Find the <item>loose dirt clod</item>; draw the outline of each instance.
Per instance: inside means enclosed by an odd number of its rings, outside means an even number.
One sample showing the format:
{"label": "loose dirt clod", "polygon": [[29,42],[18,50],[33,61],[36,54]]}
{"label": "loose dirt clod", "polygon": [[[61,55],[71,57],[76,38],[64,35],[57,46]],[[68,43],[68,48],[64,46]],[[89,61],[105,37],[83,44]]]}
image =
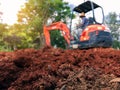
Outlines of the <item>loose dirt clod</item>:
{"label": "loose dirt clod", "polygon": [[120,90],[120,84],[111,82],[112,80],[113,82],[116,77],[118,82],[119,81],[120,75],[120,51],[109,48],[100,48],[84,50],[64,50],[59,48],[55,49],[51,47],[43,47],[45,48],[39,50],[31,49],[25,49],[19,50],[12,52],[1,52],[0,55],[0,90]]}

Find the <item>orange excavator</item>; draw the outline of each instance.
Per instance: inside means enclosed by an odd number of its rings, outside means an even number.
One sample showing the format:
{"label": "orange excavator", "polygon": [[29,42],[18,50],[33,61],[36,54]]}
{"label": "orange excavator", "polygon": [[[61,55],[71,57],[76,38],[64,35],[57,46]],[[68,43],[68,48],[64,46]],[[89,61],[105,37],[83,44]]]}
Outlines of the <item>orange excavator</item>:
{"label": "orange excavator", "polygon": [[[72,49],[76,48],[83,49],[99,47],[103,47],[107,48],[112,46],[112,37],[109,29],[104,23],[104,15],[103,8],[95,3],[91,1],[87,1],[83,3],[74,8],[72,14],[72,16],[74,11],[80,13],[84,12],[87,13],[91,11],[92,11],[92,18],[93,22],[87,25],[85,29],[83,31],[80,36],[76,37],[79,39],[77,39],[71,34],[72,18],[71,19],[70,28],[68,28],[66,24],[62,22],[58,22],[52,23],[52,24],[48,26],[44,26],[44,30],[45,40],[47,46],[51,46],[50,33],[51,30],[61,30],[63,35],[65,39],[68,44],[69,48],[74,48]],[[102,21],[100,22],[97,21],[95,14],[95,10],[96,8],[100,8],[102,12]],[[90,20],[91,20],[91,18],[87,19]]]}

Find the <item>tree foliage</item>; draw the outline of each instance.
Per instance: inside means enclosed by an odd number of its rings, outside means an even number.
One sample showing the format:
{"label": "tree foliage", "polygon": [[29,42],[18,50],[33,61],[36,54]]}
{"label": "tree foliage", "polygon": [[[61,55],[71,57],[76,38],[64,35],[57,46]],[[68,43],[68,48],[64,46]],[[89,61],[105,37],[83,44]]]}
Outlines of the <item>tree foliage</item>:
{"label": "tree foliage", "polygon": [[9,28],[10,27],[6,24],[4,24],[0,23],[0,33],[1,31],[0,35],[1,39],[0,37],[0,51],[3,50],[4,50],[8,47],[7,46],[4,41],[4,37],[7,36],[7,35],[9,31],[8,27]]}
{"label": "tree foliage", "polygon": [[118,22],[117,24],[117,19],[118,15],[114,12],[110,12],[106,17],[106,22],[109,27],[111,31],[111,33],[113,37],[113,47],[116,48],[120,48],[120,43],[119,39],[120,35],[120,31],[119,27],[120,29],[120,25]]}
{"label": "tree foliage", "polygon": [[51,41],[51,45],[55,47],[60,47],[65,49],[66,48],[66,44],[67,44],[63,36],[62,36],[60,31],[58,30],[54,30],[56,31],[50,31],[51,36],[50,37]]}
{"label": "tree foliage", "polygon": [[[68,20],[70,16],[70,8],[68,7],[68,3],[64,2],[62,1],[64,0],[27,0],[27,2],[25,4],[18,13],[17,15],[18,17],[18,23],[16,23],[13,25],[1,24],[0,22],[0,38],[0,50],[12,50],[26,48],[34,48],[32,47],[38,48],[43,45],[42,43],[44,42],[43,31],[43,27],[45,24],[47,25],[53,22],[62,21],[66,23]],[[60,32],[55,30],[55,32],[51,33],[51,38],[52,44],[62,47],[64,47],[64,40]],[[61,43],[62,41],[62,45]]]}
{"label": "tree foliage", "polygon": [[119,24],[117,24],[117,14],[114,12],[110,12],[106,17],[106,22],[108,25],[111,31],[112,35],[114,39],[118,40],[119,36],[119,32],[118,34],[119,30]]}
{"label": "tree foliage", "polygon": [[[31,32],[31,35],[29,32],[29,36],[30,34],[32,38],[34,40],[39,37],[40,41],[39,45],[41,46],[41,44],[42,46],[44,41],[43,36],[43,27],[46,23],[47,25],[49,21],[53,22],[60,21],[66,22],[70,16],[70,9],[67,5],[69,4],[65,2],[62,1],[64,0],[28,0],[28,2],[24,4],[26,5],[23,7],[22,8],[19,12],[18,15],[18,20],[19,24],[24,25],[26,25],[27,29],[26,27],[27,31]],[[52,35],[54,35],[53,33]]]}

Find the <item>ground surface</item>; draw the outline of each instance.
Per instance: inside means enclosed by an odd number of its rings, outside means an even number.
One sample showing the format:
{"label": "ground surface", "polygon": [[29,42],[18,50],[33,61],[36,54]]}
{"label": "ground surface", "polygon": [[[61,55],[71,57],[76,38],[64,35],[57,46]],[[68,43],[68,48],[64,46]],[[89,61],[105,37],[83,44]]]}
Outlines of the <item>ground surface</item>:
{"label": "ground surface", "polygon": [[1,52],[0,55],[0,90],[120,90],[120,52],[119,50],[115,50],[111,48],[107,49],[97,48],[98,49],[80,50],[68,50],[56,49],[49,47],[43,47],[45,48],[39,50],[29,49],[19,50],[12,52]]}

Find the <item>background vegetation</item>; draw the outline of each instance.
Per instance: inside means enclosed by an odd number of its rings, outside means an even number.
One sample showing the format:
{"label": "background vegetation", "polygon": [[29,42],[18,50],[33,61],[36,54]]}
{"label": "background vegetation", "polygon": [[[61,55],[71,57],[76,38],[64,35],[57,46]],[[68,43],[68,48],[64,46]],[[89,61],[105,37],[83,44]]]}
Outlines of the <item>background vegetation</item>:
{"label": "background vegetation", "polygon": [[[10,51],[18,49],[31,48],[39,49],[40,48],[44,46],[45,46],[43,31],[43,27],[44,25],[48,25],[53,22],[60,21],[61,21],[67,24],[69,22],[67,22],[70,18],[70,16],[71,12],[67,2],[63,2],[63,0],[28,0],[27,4],[26,2],[25,4],[18,13],[17,16],[18,18],[18,22],[11,26],[6,24],[0,23],[0,33],[0,51]],[[120,48],[119,35],[120,30],[119,26],[120,24],[117,19],[117,14],[114,12],[110,12],[106,17],[106,23],[109,27],[113,36],[114,40],[113,47],[116,48]],[[66,44],[64,39],[61,35],[59,30],[58,32],[57,30],[55,31],[51,31],[51,42],[53,46],[55,46],[65,48],[66,46]]]}

